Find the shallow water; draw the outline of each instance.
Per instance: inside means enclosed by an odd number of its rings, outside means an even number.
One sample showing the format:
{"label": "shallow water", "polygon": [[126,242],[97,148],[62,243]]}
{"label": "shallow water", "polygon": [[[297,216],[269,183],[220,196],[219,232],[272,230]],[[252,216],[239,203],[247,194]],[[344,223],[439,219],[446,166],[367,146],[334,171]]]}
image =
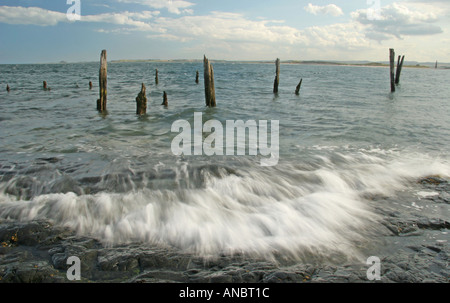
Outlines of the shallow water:
{"label": "shallow water", "polygon": [[[91,235],[111,245],[135,242],[172,246],[200,255],[212,255],[241,252],[269,257],[275,254],[295,259],[311,254],[327,258],[337,253],[358,258],[362,243],[369,242],[378,229],[380,218],[374,211],[372,198],[378,196],[394,197],[400,193],[425,194],[415,183],[419,178],[432,175],[450,178],[449,145],[449,73],[445,70],[405,68],[396,94],[389,93],[389,73],[386,68],[304,65],[282,65],[279,95],[272,94],[274,64],[248,64],[214,63],[217,108],[205,108],[202,80],[195,85],[195,71],[202,71],[202,63],[108,63],[108,115],[101,115],[96,111],[98,63],[80,64],[28,65],[0,65],[0,83],[12,87],[11,93],[0,92],[0,218],[19,220],[48,219],[73,229],[84,235]],[[279,120],[279,163],[272,167],[260,167],[261,156],[175,156],[171,150],[171,142],[177,134],[171,132],[171,125],[180,118],[193,124],[195,112],[203,113],[203,122],[214,119],[226,124],[226,120]],[[135,100],[142,82],[146,83],[149,102],[147,116],[135,116]],[[448,207],[439,207],[434,215],[449,220]],[[163,91],[168,93],[169,108],[161,107]],[[301,77],[303,81],[300,97],[293,93]],[[154,85],[154,71],[159,69],[159,85]],[[51,87],[51,91],[41,90],[43,80]],[[89,90],[88,81],[94,82],[94,90]]]}

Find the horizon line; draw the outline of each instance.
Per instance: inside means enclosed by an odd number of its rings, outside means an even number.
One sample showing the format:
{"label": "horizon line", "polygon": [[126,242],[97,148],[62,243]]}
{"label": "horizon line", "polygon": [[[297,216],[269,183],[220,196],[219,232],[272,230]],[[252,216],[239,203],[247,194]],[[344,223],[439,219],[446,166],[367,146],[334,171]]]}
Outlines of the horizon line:
{"label": "horizon line", "polygon": [[[360,64],[372,64],[376,67],[376,64],[389,64],[388,60],[373,61],[369,60],[338,60],[316,59],[307,60],[289,59],[281,60],[281,63],[294,63],[299,64],[312,63],[335,64],[343,64],[347,63]],[[203,62],[203,59],[114,59],[107,62],[114,63],[133,63],[146,62]],[[62,60],[58,62],[23,63],[0,63],[0,65],[17,65],[50,64],[70,64],[91,63],[95,63],[99,62],[95,60],[89,61],[69,61]],[[249,63],[272,63],[276,60],[245,60],[235,59],[231,60],[223,59],[210,59],[210,62]],[[433,65],[437,62],[425,61],[405,61],[405,64],[409,62],[411,64],[431,64]],[[450,65],[450,62],[439,62],[438,60],[438,65]]]}

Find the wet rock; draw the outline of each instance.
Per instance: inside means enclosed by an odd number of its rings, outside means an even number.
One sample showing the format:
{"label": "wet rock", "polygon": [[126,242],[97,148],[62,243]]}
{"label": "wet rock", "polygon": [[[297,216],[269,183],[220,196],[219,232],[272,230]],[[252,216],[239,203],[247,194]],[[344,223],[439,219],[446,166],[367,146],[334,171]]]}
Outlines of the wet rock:
{"label": "wet rock", "polygon": [[[82,282],[119,282],[142,283],[171,282],[196,283],[298,283],[305,282],[350,283],[369,282],[366,276],[367,267],[365,263],[328,265],[303,262],[286,262],[282,264],[243,255],[225,255],[212,259],[207,259],[183,253],[173,249],[137,244],[124,245],[116,247],[105,247],[95,239],[77,236],[66,229],[56,227],[46,221],[24,222],[0,221],[0,239],[7,240],[17,233],[17,242],[0,250],[0,282],[67,282],[66,273],[68,266],[66,262],[69,256],[80,257]],[[381,282],[412,283],[427,281],[442,282],[448,281],[448,246],[445,241],[446,235],[442,228],[447,226],[444,220],[422,217],[400,217],[396,218],[390,217],[388,224],[396,233],[391,232],[383,236],[387,247],[396,247],[387,251],[369,251],[370,255],[378,255],[381,260]],[[414,234],[419,230],[422,234]]]}
{"label": "wet rock", "polygon": [[188,283],[188,276],[181,272],[167,271],[149,271],[138,275],[127,282],[134,283],[144,283],[142,282],[149,283],[158,282],[173,283],[177,282],[178,283]]}
{"label": "wet rock", "polygon": [[304,276],[300,275],[301,274],[291,272],[277,271],[278,272],[271,273],[267,275],[263,278],[263,282],[270,283],[285,283],[289,282],[294,283],[302,282],[304,280]]}
{"label": "wet rock", "polygon": [[97,266],[103,271],[132,271],[137,269],[139,273],[139,262],[137,258],[132,256],[122,255],[116,256],[99,256]]}
{"label": "wet rock", "polygon": [[231,283],[233,282],[233,278],[232,276],[221,273],[217,273],[208,277],[210,282],[213,283]]}
{"label": "wet rock", "polygon": [[447,180],[444,179],[439,176],[429,176],[424,178],[423,178],[418,181],[419,183],[424,184],[441,185],[439,184],[447,183]]}
{"label": "wet rock", "polygon": [[417,226],[422,229],[428,229],[437,230],[446,229],[450,229],[450,222],[437,218],[422,218],[417,221]]}
{"label": "wet rock", "polygon": [[68,268],[66,262],[68,257],[67,256],[65,253],[55,253],[57,254],[53,254],[51,259],[52,261],[52,263],[55,269],[65,270]]}
{"label": "wet rock", "polygon": [[403,270],[397,267],[392,267],[388,272],[384,274],[384,278],[388,279],[394,282],[403,283],[415,283],[419,282],[415,276],[410,274],[410,273]]}
{"label": "wet rock", "polygon": [[2,273],[0,269],[0,272],[2,276],[1,282],[10,283],[41,283],[62,282],[59,272],[53,269],[47,262],[40,261],[38,262],[31,262],[16,264],[12,264]]}

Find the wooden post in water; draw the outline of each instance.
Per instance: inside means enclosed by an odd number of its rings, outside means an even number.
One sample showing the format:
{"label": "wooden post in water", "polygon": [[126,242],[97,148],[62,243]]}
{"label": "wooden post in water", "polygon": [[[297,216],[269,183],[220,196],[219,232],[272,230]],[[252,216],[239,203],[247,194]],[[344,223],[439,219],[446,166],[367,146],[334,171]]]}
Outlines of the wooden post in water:
{"label": "wooden post in water", "polygon": [[147,105],[146,88],[143,82],[142,84],[141,90],[140,92],[136,98],[136,102],[137,106],[136,113],[138,115],[146,115]]}
{"label": "wooden post in water", "polygon": [[214,73],[212,65],[210,64],[208,59],[204,55],[204,76],[205,94],[206,106],[211,107],[215,107],[216,105],[215,93],[214,78]]}
{"label": "wooden post in water", "polygon": [[300,90],[302,83],[302,78],[296,88],[295,93],[297,95],[299,95]]}
{"label": "wooden post in water", "polygon": [[435,69],[439,68],[438,67],[438,61],[436,61],[435,65]]}
{"label": "wooden post in water", "polygon": [[6,91],[9,92],[10,92],[10,88],[8,84],[7,83]]}
{"label": "wooden post in water", "polygon": [[92,90],[93,86],[93,85],[92,81],[89,81],[89,89]]}
{"label": "wooden post in water", "polygon": [[[400,82],[400,77],[405,56],[403,55],[402,57],[398,56],[397,70],[396,73],[395,83],[397,86]],[[400,57],[401,57],[401,61],[400,58]]]}
{"label": "wooden post in water", "polygon": [[164,103],[160,104],[166,107],[168,107],[168,101],[167,94],[164,90],[163,95],[163,102]]}
{"label": "wooden post in water", "polygon": [[197,69],[196,74],[196,79],[195,81],[198,85],[199,83],[199,72]]}
{"label": "wooden post in water", "polygon": [[390,51],[390,78],[391,88],[391,92],[395,92],[395,53],[394,49],[391,48]]}
{"label": "wooden post in water", "polygon": [[155,74],[155,84],[158,85],[159,84],[158,69],[156,69]]}
{"label": "wooden post in water", "polygon": [[210,106],[212,107],[216,107],[216,102],[215,89],[214,74],[214,70],[212,65],[210,65],[210,70],[211,92],[211,99]]}
{"label": "wooden post in water", "polygon": [[106,111],[107,97],[107,54],[106,50],[102,50],[101,55],[100,61],[99,80],[99,87],[100,99],[97,100],[97,110],[101,112],[102,112]]}
{"label": "wooden post in water", "polygon": [[275,63],[276,65],[276,76],[274,82],[273,94],[274,93],[278,93],[279,80],[280,68],[280,60],[278,57]]}
{"label": "wooden post in water", "polygon": [[46,81],[43,81],[43,90],[47,91],[51,91],[51,90],[50,86],[49,88]]}

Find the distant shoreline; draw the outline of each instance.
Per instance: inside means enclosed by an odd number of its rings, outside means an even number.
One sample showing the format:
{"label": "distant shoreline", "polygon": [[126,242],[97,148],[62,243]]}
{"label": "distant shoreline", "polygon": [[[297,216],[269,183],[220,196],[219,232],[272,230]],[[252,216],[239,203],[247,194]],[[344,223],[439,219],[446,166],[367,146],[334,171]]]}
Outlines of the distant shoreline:
{"label": "distant shoreline", "polygon": [[[389,67],[389,62],[352,61],[331,61],[309,60],[305,61],[295,60],[282,60],[280,64],[289,65],[287,64],[296,65],[313,65],[336,66],[379,67]],[[111,60],[107,62],[114,64],[117,63],[197,63],[202,64],[204,60],[194,59],[120,59],[118,60]],[[274,60],[257,60],[253,61],[239,60],[217,60],[211,59],[210,62],[215,63],[246,64],[274,64]],[[95,64],[99,62],[95,61],[73,62],[59,61],[61,62],[43,63],[2,63],[1,65],[47,65],[54,64]],[[410,62],[405,62],[404,68],[420,68],[433,69],[435,68],[434,63],[428,62],[419,62],[414,61]],[[450,69],[450,63],[440,63],[437,69]]]}
{"label": "distant shoreline", "polygon": [[[288,60],[286,61],[281,61],[281,64],[287,64],[310,65],[324,65],[347,66],[376,67],[389,67],[389,64],[377,62],[359,63],[345,62],[323,61],[306,61]],[[111,60],[110,63],[203,63],[203,60],[191,59],[193,60],[185,59],[163,60],[155,59],[125,59],[121,60]],[[221,63],[244,64],[273,64],[273,61],[241,61],[215,60],[211,59],[210,62],[215,63]],[[404,67],[415,68],[431,68],[430,66],[419,64],[413,65],[404,65]],[[439,67],[442,69],[450,67]]]}

